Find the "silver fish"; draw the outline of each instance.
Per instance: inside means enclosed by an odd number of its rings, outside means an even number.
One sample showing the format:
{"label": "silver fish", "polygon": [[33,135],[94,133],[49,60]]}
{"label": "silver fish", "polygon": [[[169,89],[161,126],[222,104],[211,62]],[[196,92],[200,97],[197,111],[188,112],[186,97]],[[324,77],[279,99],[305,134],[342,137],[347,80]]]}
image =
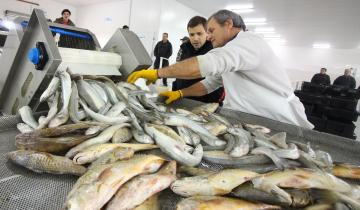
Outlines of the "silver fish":
{"label": "silver fish", "polygon": [[147,134],[143,132],[139,132],[139,131],[135,129],[131,129],[132,135],[135,140],[140,143],[149,144],[154,144],[154,141],[152,137]]}
{"label": "silver fish", "polygon": [[186,144],[190,145],[194,145],[195,146],[192,140],[191,135],[188,129],[184,127],[180,126],[178,126],[177,129],[178,132],[180,137],[184,140]]}
{"label": "silver fish", "polygon": [[[79,98],[77,86],[75,82],[73,80],[72,82],[72,88],[69,105],[69,116],[71,120],[75,123],[81,122],[79,121],[82,119],[83,119],[80,113],[79,112]],[[86,118],[86,115],[85,116]]]}
{"label": "silver fish", "polygon": [[58,114],[50,121],[48,126],[51,128],[59,126],[66,123],[68,121],[69,117],[69,111],[68,109],[70,100],[71,92],[71,78],[69,74],[66,70],[62,70],[64,71],[56,71],[59,75],[61,83],[62,107],[62,108]]}
{"label": "silver fish", "polygon": [[22,106],[18,111],[23,122],[30,126],[34,129],[37,129],[38,125],[39,126],[37,121],[35,119],[33,115],[33,113],[30,107],[28,106]]}
{"label": "silver fish", "polygon": [[98,83],[105,91],[109,99],[112,104],[115,104],[119,102],[119,100],[116,95],[116,94],[113,89],[106,84],[102,82],[98,82]]}
{"label": "silver fish", "polygon": [[22,123],[18,123],[17,125],[17,129],[22,133],[29,133],[34,131],[34,129],[30,126],[28,124]]}
{"label": "silver fish", "polygon": [[185,115],[185,116],[194,121],[201,122],[208,122],[203,118],[205,117],[192,113],[192,112],[185,109],[178,109],[180,108],[176,109],[176,111],[177,113]]}
{"label": "silver fish", "polygon": [[111,102],[110,101],[108,97],[107,94],[103,88],[99,85],[97,81],[88,80],[88,82],[94,89],[97,93],[102,99],[105,103]]}
{"label": "silver fish", "polygon": [[109,124],[97,124],[99,125],[95,125],[89,128],[85,131],[85,135],[90,135],[95,134],[101,131],[110,126]]}
{"label": "silver fish", "polygon": [[118,147],[104,154],[98,158],[98,159],[91,163],[91,164],[88,168],[88,170],[90,170],[102,165],[110,164],[120,160],[124,160],[129,159],[132,157],[133,157],[135,151],[131,148]]}
{"label": "silver fish", "polygon": [[90,107],[97,112],[103,107],[105,106],[105,102],[102,99],[94,89],[89,83],[83,80],[78,80],[77,83],[77,85],[80,97],[84,100],[85,100],[87,104],[89,104]]}
{"label": "silver fish", "polygon": [[211,146],[219,146],[224,145],[227,143],[224,141],[219,139],[198,123],[194,121],[190,120],[185,117],[177,115],[172,114],[168,114],[164,119],[164,123],[167,125],[176,126],[181,126],[186,127],[192,130],[201,136],[201,139]]}
{"label": "silver fish", "polygon": [[111,124],[118,124],[128,122],[130,121],[130,118],[126,116],[116,117],[110,117],[103,115],[97,113],[93,111],[89,108],[88,108],[86,104],[80,100],[80,104],[81,104],[85,111],[90,117],[99,122]]}
{"label": "silver fish", "polygon": [[117,102],[117,103],[113,105],[109,111],[105,114],[105,116],[112,117],[116,117],[120,115],[122,111],[126,108],[126,104],[123,102]]}
{"label": "silver fish", "polygon": [[250,147],[249,139],[252,137],[246,133],[248,132],[244,131],[246,130],[238,129],[234,128],[234,129],[229,128],[228,131],[234,135],[235,139],[235,143],[233,148],[230,152],[229,155],[233,157],[240,157],[245,155],[249,153]]}
{"label": "silver fish", "polygon": [[109,111],[112,106],[113,105],[109,102],[107,103],[106,103],[104,107],[101,108],[98,112],[98,114],[104,115]]}
{"label": "silver fish", "polygon": [[270,148],[264,147],[257,147],[251,151],[251,154],[258,155],[262,154],[265,155],[270,158],[279,169],[282,170],[285,168],[289,168],[289,165],[284,160],[280,158],[276,155],[275,156],[274,150],[273,152]]}
{"label": "silver fish", "polygon": [[281,132],[276,134],[272,136],[271,136],[269,140],[279,147],[285,149],[289,148],[288,147],[287,143],[286,142],[286,134],[285,132]]}
{"label": "silver fish", "polygon": [[121,128],[126,126],[130,126],[129,124],[125,123],[121,124],[119,124],[111,126],[107,128],[97,136],[86,141],[74,147],[70,150],[67,152],[65,156],[70,158],[74,157],[77,153],[86,148],[93,145],[98,144],[104,143],[110,140],[115,132],[117,130]]}
{"label": "silver fish", "polygon": [[135,90],[140,90],[140,86],[139,88],[137,85],[126,82],[123,82],[121,81],[117,83],[117,86],[122,86],[124,88],[128,88],[126,89],[137,91]]}
{"label": "silver fish", "polygon": [[272,131],[268,128],[260,125],[248,124],[246,124],[244,125],[247,130],[251,129],[256,130],[262,133],[266,134],[271,132]]}
{"label": "silver fish", "polygon": [[54,118],[58,110],[58,105],[59,93],[60,92],[56,91],[55,95],[52,101],[48,112],[47,117],[39,119],[39,125],[37,129],[41,129],[46,127],[50,121]]}
{"label": "silver fish", "polygon": [[227,131],[228,127],[225,125],[217,121],[213,121],[213,122],[206,123],[205,122],[204,127],[209,130],[209,132],[216,136],[222,135],[226,133],[227,133]]}
{"label": "silver fish", "polygon": [[49,98],[55,93],[58,88],[60,84],[60,80],[57,76],[56,74],[52,79],[48,87],[47,88],[42,94],[40,98],[40,102],[44,102],[45,101]]}
{"label": "silver fish", "polygon": [[299,158],[300,156],[299,150],[298,149],[296,145],[292,143],[290,143],[288,149],[279,149],[274,151],[274,154],[279,157],[282,158],[291,159],[295,160]]}
{"label": "silver fish", "polygon": [[201,162],[203,154],[203,149],[200,143],[194,150],[193,154],[189,154],[186,150],[186,144],[182,143],[181,137],[177,135],[175,131],[168,127],[163,125],[158,125],[146,123],[145,128],[146,132],[155,140],[157,145],[159,146],[162,151],[179,162],[185,165],[192,166],[196,166]]}
{"label": "silver fish", "polygon": [[264,164],[271,163],[270,159],[264,155],[249,155],[238,158],[235,158],[230,156],[222,151],[205,151],[204,154],[203,159],[209,162],[229,166],[234,166],[247,165],[252,164],[250,165],[259,164]]}

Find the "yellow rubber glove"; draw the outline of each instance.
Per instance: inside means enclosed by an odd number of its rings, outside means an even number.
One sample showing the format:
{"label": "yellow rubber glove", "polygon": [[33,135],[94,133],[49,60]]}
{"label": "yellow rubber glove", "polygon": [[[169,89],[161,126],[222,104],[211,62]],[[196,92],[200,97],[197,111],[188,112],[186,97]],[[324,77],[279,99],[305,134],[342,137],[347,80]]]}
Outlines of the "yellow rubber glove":
{"label": "yellow rubber glove", "polygon": [[167,100],[164,102],[167,104],[173,103],[172,102],[180,99],[183,98],[183,94],[181,90],[176,90],[178,91],[168,91],[160,93],[159,95],[166,97],[167,97]]}
{"label": "yellow rubber glove", "polygon": [[148,85],[152,83],[155,83],[158,78],[157,70],[153,69],[146,69],[142,70],[136,71],[129,75],[127,82],[132,83],[132,84],[136,82],[137,79],[142,78],[146,79],[147,80],[146,84]]}

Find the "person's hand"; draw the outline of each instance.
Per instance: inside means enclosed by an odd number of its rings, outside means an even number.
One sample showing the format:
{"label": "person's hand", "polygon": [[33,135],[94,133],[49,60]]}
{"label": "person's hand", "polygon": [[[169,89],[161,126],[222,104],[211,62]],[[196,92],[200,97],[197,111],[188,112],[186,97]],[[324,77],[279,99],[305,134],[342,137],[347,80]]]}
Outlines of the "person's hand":
{"label": "person's hand", "polygon": [[183,94],[181,90],[176,90],[178,91],[169,91],[163,92],[158,95],[162,96],[167,97],[167,100],[164,102],[167,104],[169,104],[173,102],[174,101],[181,99],[183,96]]}
{"label": "person's hand", "polygon": [[146,69],[142,70],[136,71],[129,75],[127,82],[132,83],[132,84],[136,82],[137,79],[142,78],[146,79],[147,80],[146,83],[148,85],[152,83],[155,83],[158,78],[157,70],[153,69]]}

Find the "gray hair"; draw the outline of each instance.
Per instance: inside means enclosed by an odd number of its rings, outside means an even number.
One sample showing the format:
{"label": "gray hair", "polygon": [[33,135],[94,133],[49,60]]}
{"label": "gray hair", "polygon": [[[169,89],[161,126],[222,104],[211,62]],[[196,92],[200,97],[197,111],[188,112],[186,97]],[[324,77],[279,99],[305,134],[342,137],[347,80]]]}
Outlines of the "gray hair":
{"label": "gray hair", "polygon": [[223,24],[229,19],[231,19],[233,23],[233,27],[237,28],[241,28],[244,31],[246,31],[246,26],[241,16],[229,10],[219,10],[208,18],[208,21],[213,18],[221,25],[225,25]]}

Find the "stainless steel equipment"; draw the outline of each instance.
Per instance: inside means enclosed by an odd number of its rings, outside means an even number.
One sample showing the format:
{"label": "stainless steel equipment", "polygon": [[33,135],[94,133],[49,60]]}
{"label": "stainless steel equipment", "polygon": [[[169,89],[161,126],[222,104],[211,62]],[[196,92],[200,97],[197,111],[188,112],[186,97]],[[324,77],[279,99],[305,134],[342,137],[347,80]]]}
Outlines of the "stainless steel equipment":
{"label": "stainless steel equipment", "polygon": [[[12,116],[10,117],[0,117],[0,209],[61,209],[67,195],[76,181],[77,177],[66,175],[38,174],[11,163],[6,160],[5,154],[16,149],[14,143],[14,137],[18,132],[15,125],[22,120],[18,117]],[[328,134],[306,129],[257,116],[226,109],[220,109],[219,113],[233,122],[240,122],[264,125],[276,132],[281,131],[287,131],[288,141],[303,142],[310,142],[313,148],[317,148],[329,152],[335,161],[344,162],[360,165],[360,142]],[[176,204],[181,198],[173,193],[171,190],[164,190],[160,195],[161,210],[174,210]],[[179,107],[192,107],[199,104],[199,102],[185,99],[176,105]],[[206,162],[202,162],[200,167],[205,167],[221,169],[222,165],[211,164]]]}
{"label": "stainless steel equipment", "polygon": [[0,65],[6,67],[1,73],[6,75],[0,78],[0,109],[3,113],[10,114],[15,114],[21,106],[28,105],[35,110],[38,104],[38,99],[49,83],[54,74],[57,69],[69,69],[71,73],[85,75],[99,75],[116,76],[127,75],[134,70],[141,68],[148,68],[152,62],[150,57],[135,34],[130,31],[117,30],[110,41],[102,51],[96,37],[89,30],[85,29],[48,22],[41,10],[34,9],[29,22],[22,22],[21,25],[26,27],[23,37],[16,50],[15,56],[5,59],[8,50],[4,50],[4,59],[1,60]]}

